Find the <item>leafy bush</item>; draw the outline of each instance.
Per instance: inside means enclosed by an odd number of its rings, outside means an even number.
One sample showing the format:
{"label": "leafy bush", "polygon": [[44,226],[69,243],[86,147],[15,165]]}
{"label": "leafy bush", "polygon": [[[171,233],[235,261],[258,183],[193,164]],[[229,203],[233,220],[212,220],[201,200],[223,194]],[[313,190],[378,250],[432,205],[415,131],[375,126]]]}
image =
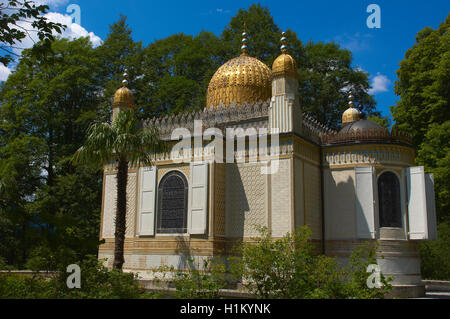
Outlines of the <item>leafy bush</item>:
{"label": "leafy bush", "polygon": [[80,299],[97,298],[112,299],[119,298],[123,299],[152,298],[152,294],[146,292],[139,285],[134,274],[124,272],[117,270],[109,270],[94,256],[87,256],[82,262],[78,263],[81,270],[81,289],[74,288],[70,290],[67,286],[67,279],[70,274],[66,272],[66,269],[61,269],[54,278],[45,279],[37,275],[30,277],[21,276],[9,274],[0,274],[0,298],[49,298]]}
{"label": "leafy bush", "polygon": [[175,276],[169,280],[175,285],[176,290],[175,297],[182,299],[216,299],[220,297],[219,293],[221,289],[226,287],[226,266],[220,259],[216,258],[207,259],[203,261],[203,267],[201,271],[199,263],[196,266],[193,258],[188,258],[188,269],[186,272],[180,271],[176,271],[173,266],[169,267],[165,266],[157,268],[157,273],[163,274],[163,279],[168,279],[168,274],[172,274]]}
{"label": "leafy bush", "polygon": [[37,299],[56,298],[56,289],[54,283],[41,277],[35,276],[31,277],[22,275],[15,275],[6,273],[2,273],[0,276],[0,299]]}
{"label": "leafy bush", "polygon": [[367,284],[368,278],[371,274],[367,272],[368,265],[377,265],[376,254],[378,243],[374,248],[368,241],[352,252],[349,265],[345,270],[345,275],[346,279],[344,283],[345,291],[345,295],[350,298],[367,299],[376,299],[383,298],[393,288],[390,284],[392,277],[385,278],[381,272],[380,275],[380,283],[383,285],[379,288],[369,288]]}
{"label": "leafy bush", "polygon": [[7,264],[6,259],[1,256],[0,257],[0,270],[8,270],[9,266]]}
{"label": "leafy bush", "polygon": [[438,225],[438,241],[428,241],[420,244],[421,271],[423,279],[446,280],[450,280],[450,224],[447,222],[443,222]]}
{"label": "leafy bush", "polygon": [[113,299],[117,298],[124,299],[132,299],[150,297],[152,296],[147,293],[139,285],[135,274],[123,272],[119,270],[110,270],[102,265],[102,261],[97,259],[96,256],[86,256],[88,257],[79,264],[81,271],[81,288],[69,289],[66,284],[67,278],[70,274],[61,270],[60,275],[57,279],[58,293],[58,298],[75,298],[79,299],[92,298],[100,298]]}
{"label": "leafy bush", "polygon": [[352,253],[349,267],[343,267],[333,258],[322,255],[316,255],[311,240],[311,232],[307,227],[303,227],[292,234],[286,234],[283,238],[274,240],[265,228],[261,229],[261,237],[254,238],[255,242],[243,242],[238,248],[238,257],[233,257],[231,271],[236,277],[242,279],[243,284],[249,292],[260,298],[345,298],[382,298],[391,288],[386,279],[381,275],[381,281],[384,285],[379,289],[371,289],[367,287],[367,280],[370,274],[366,272],[368,264],[376,264],[375,253],[375,248],[366,246]]}
{"label": "leafy bush", "polygon": [[74,251],[70,249],[63,246],[53,249],[47,246],[43,245],[35,248],[31,251],[30,256],[25,264],[26,270],[41,271],[54,271],[61,270],[64,266],[69,264],[76,263],[76,256]]}

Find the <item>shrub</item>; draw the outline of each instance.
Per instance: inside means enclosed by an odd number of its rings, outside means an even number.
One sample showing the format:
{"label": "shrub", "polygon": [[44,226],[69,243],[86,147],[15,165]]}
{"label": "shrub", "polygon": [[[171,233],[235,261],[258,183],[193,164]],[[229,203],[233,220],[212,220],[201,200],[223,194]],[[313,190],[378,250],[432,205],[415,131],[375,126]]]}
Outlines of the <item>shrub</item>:
{"label": "shrub", "polygon": [[126,273],[120,270],[110,270],[102,265],[102,261],[97,259],[96,256],[88,256],[79,264],[81,271],[81,288],[69,289],[66,284],[67,278],[70,274],[62,270],[56,280],[57,282],[59,298],[69,298],[84,299],[88,298],[125,299],[148,298],[152,296],[139,286],[136,275],[131,273]]}
{"label": "shrub", "polygon": [[24,266],[29,270],[38,271],[56,271],[61,269],[64,265],[68,265],[76,262],[76,255],[74,251],[70,249],[63,246],[53,249],[47,246],[43,245],[37,247],[32,250],[28,259]]}
{"label": "shrub", "polygon": [[447,222],[441,222],[438,227],[438,241],[428,241],[420,244],[421,271],[423,279],[446,280],[450,280],[450,224]]}
{"label": "shrub", "polygon": [[392,277],[385,278],[381,272],[380,275],[380,283],[383,285],[379,288],[368,288],[367,281],[370,275],[367,271],[368,265],[377,265],[376,254],[378,243],[374,246],[367,242],[353,251],[350,257],[349,265],[345,271],[346,280],[345,283],[345,295],[350,298],[367,299],[379,299],[384,297],[393,288],[390,284]]}
{"label": "shrub", "polygon": [[103,266],[101,261],[97,260],[96,256],[88,256],[78,264],[81,270],[81,289],[74,288],[70,290],[67,286],[67,279],[70,274],[66,272],[66,266],[58,265],[59,271],[53,278],[45,279],[37,275],[30,277],[21,276],[5,273],[0,275],[0,298],[16,298],[20,299],[29,298],[89,299],[94,298],[114,299],[119,298],[124,299],[151,298],[155,295],[146,292],[139,285],[134,274],[124,272],[117,270],[109,270]]}
{"label": "shrub", "polygon": [[200,267],[200,264],[195,265],[195,262],[193,258],[189,258],[187,271],[176,271],[173,266],[169,267],[162,267],[158,268],[157,273],[163,273],[163,278],[167,280],[167,274],[175,274],[171,280],[176,289],[175,297],[182,299],[215,299],[220,298],[219,291],[226,286],[226,265],[218,258],[212,258],[203,261],[203,267]]}
{"label": "shrub", "polygon": [[387,281],[381,275],[381,282],[385,285],[380,289],[368,289],[366,282],[370,274],[366,272],[367,266],[376,263],[375,254],[375,248],[363,247],[352,254],[349,267],[343,267],[334,258],[314,253],[314,246],[311,241],[311,232],[306,226],[291,234],[286,234],[282,239],[273,239],[268,231],[264,228],[260,230],[261,236],[254,239],[254,242],[246,242],[239,244],[237,253],[239,257],[233,257],[231,270],[237,279],[241,279],[248,291],[260,298],[382,298],[391,288]]}
{"label": "shrub", "polygon": [[31,277],[27,276],[19,275],[14,275],[6,273],[2,273],[0,276],[0,299],[37,299],[56,298],[57,295],[54,284],[50,281],[40,277],[36,276]]}

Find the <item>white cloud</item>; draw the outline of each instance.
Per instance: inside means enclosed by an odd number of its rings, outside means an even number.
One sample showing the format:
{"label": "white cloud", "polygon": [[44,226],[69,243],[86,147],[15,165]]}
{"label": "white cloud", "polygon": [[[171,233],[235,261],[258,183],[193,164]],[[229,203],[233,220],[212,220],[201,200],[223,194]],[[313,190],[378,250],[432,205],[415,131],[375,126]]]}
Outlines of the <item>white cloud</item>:
{"label": "white cloud", "polygon": [[[74,39],[82,37],[89,37],[90,40],[94,47],[96,47],[102,44],[102,39],[92,32],[88,32],[85,28],[78,24],[72,22],[72,17],[66,14],[62,14],[57,12],[49,12],[44,15],[49,21],[66,25],[66,29],[60,34],[54,32],[54,36],[59,36],[63,38]],[[31,48],[38,39],[35,32],[29,31],[30,37],[27,37],[17,44],[13,51],[15,54],[20,55],[23,49]],[[0,74],[0,81],[5,81],[8,77],[12,70],[1,65]],[[69,2],[66,0],[39,0],[39,2],[57,6]],[[29,22],[21,22],[17,24],[27,29],[32,29]]]}
{"label": "white cloud", "polygon": [[41,5],[47,5],[50,7],[57,7],[61,5],[65,4],[69,2],[69,0],[34,0],[35,3]]}
{"label": "white cloud", "polygon": [[391,83],[387,76],[383,75],[378,72],[376,76],[372,78],[371,89],[370,88],[368,92],[370,94],[375,94],[381,92],[387,92]]}
{"label": "white cloud", "polygon": [[11,74],[11,70],[0,63],[0,81],[6,81],[6,80],[9,76]]}
{"label": "white cloud", "polygon": [[64,38],[74,39],[82,37],[89,37],[94,47],[101,45],[102,41],[101,38],[96,35],[92,32],[88,32],[85,28],[78,24],[72,22],[72,17],[66,14],[64,15],[60,13],[54,12],[48,12],[45,16],[49,21],[63,24],[67,26],[66,30],[64,30],[61,36]]}

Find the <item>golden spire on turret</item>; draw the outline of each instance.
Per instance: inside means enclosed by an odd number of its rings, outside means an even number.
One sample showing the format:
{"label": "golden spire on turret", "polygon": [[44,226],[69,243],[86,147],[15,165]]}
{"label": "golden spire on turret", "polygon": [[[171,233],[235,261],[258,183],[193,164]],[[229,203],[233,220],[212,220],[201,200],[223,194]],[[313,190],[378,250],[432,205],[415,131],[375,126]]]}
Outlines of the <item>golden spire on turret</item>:
{"label": "golden spire on turret", "polygon": [[288,46],[287,47],[287,42],[286,33],[284,32],[282,32],[282,36],[281,41],[282,45],[281,48],[280,48],[283,54],[286,54]]}
{"label": "golden spire on turret", "polygon": [[343,113],[342,120],[342,126],[344,126],[350,123],[352,123],[360,120],[360,112],[355,108],[354,107],[353,94],[352,96],[351,90],[348,97],[349,99],[349,108]]}
{"label": "golden spire on turret", "polygon": [[112,122],[115,119],[121,110],[131,109],[134,108],[134,99],[132,91],[128,87],[128,72],[126,68],[124,71],[122,83],[122,87],[115,92],[113,101],[112,106],[113,111],[112,116]]}
{"label": "golden spire on turret", "polygon": [[128,70],[126,69],[125,68],[123,76],[122,87],[117,90],[114,95],[113,108],[119,107],[120,108],[133,108],[134,106],[134,99],[132,91],[127,87],[128,85]]}
{"label": "golden spire on turret", "polygon": [[286,32],[282,32],[281,44],[281,50],[282,54],[274,61],[272,68],[272,76],[274,77],[283,76],[287,77],[298,78],[297,65],[295,59],[287,53],[288,45],[286,36]]}
{"label": "golden spire on turret", "polygon": [[248,39],[247,38],[247,31],[246,24],[244,21],[244,30],[242,34],[242,41],[241,51],[242,51],[241,55],[247,55],[247,49],[248,51],[247,43]]}
{"label": "golden spire on turret", "polygon": [[247,29],[244,23],[244,30],[242,34],[242,38],[241,55],[238,56],[228,61],[224,64],[216,71],[211,80],[208,87],[206,101],[206,107],[218,109],[222,103],[223,107],[229,107],[233,102],[237,105],[241,105],[245,102],[250,103],[261,101],[265,102],[269,100],[271,96],[271,71],[268,66],[256,58],[252,57],[247,54],[248,49],[247,44]]}

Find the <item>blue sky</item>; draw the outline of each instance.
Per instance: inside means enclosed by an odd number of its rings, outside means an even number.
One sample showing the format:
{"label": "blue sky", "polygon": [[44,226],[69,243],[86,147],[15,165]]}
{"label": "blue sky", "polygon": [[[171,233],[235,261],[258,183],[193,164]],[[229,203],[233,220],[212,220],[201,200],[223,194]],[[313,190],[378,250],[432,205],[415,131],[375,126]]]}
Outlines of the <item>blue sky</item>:
{"label": "blue sky", "polygon": [[[403,0],[388,1],[382,0],[343,0],[339,1],[323,0],[310,1],[296,0],[260,1],[261,5],[268,7],[276,23],[283,29],[289,28],[296,31],[302,41],[334,41],[353,52],[354,65],[369,72],[378,109],[385,115],[390,115],[389,107],[398,99],[393,90],[397,69],[406,52],[414,43],[417,32],[428,26],[436,29],[450,11],[450,0],[409,1]],[[90,33],[94,40],[105,39],[110,24],[116,21],[121,13],[128,17],[128,23],[133,31],[133,38],[137,41],[141,40],[146,44],[158,39],[181,32],[194,35],[205,29],[220,34],[231,18],[241,8],[247,8],[256,1],[239,0],[221,1],[153,1],[133,0],[127,1],[107,0],[38,0],[51,6],[51,12],[66,14],[67,5],[78,4],[81,10],[81,28],[71,28],[73,34],[80,33],[86,35]],[[381,10],[381,28],[369,29],[366,24],[367,17],[371,14],[365,11],[369,4],[378,4]]]}

